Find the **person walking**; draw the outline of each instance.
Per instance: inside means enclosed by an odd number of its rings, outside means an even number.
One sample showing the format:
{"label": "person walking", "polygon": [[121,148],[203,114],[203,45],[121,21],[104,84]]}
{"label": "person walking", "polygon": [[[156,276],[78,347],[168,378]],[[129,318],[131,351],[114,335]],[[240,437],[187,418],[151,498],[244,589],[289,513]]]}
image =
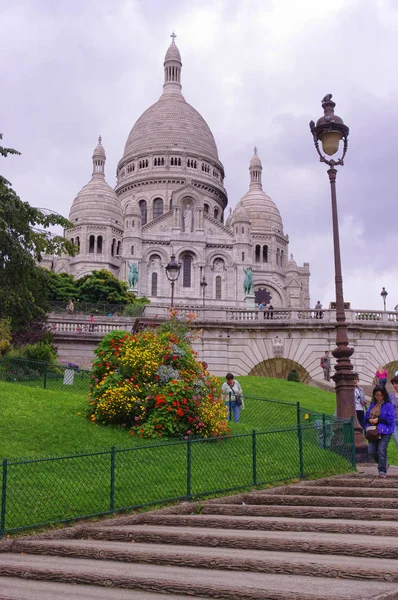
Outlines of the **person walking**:
{"label": "person walking", "polygon": [[387,370],[383,367],[379,366],[375,374],[376,378],[378,379],[378,383],[379,385],[383,385],[385,386],[387,382],[388,374]]}
{"label": "person walking", "polygon": [[373,388],[372,400],[365,416],[365,437],[369,436],[368,429],[376,426],[378,430],[372,430],[372,434],[376,432],[377,439],[372,439],[372,441],[368,438],[368,454],[378,465],[378,472],[380,477],[385,478],[387,474],[388,465],[387,460],[387,450],[391,436],[394,431],[395,409],[391,402],[386,387],[382,385],[378,385]]}
{"label": "person walking", "polygon": [[365,429],[365,421],[364,423],[366,405],[365,396],[363,389],[358,385],[359,381],[358,376],[354,380],[355,389],[354,387],[355,406],[356,414],[358,422],[363,430]]}
{"label": "person walking", "polygon": [[394,388],[394,392],[390,393],[389,396],[390,401],[394,407],[395,412],[393,437],[396,445],[398,448],[398,376],[393,375],[395,376],[391,379],[391,383]]}
{"label": "person walking", "polygon": [[94,321],[95,323],[94,315],[92,314],[90,314],[89,321],[89,332],[93,332],[94,330]]}
{"label": "person walking", "polygon": [[243,395],[242,389],[238,381],[234,377],[233,373],[226,373],[226,382],[223,383],[222,387],[222,391],[224,395],[226,404],[228,408],[228,420],[231,420],[233,414],[234,422],[239,422],[241,409],[243,406]]}
{"label": "person walking", "polygon": [[326,381],[330,381],[330,376],[331,364],[330,353],[329,351],[325,351],[324,357],[323,355],[321,359],[320,365],[323,370],[324,374],[324,378]]}
{"label": "person walking", "polygon": [[318,300],[315,306],[315,310],[316,312],[315,314],[316,318],[323,318],[322,307],[322,305],[319,300]]}

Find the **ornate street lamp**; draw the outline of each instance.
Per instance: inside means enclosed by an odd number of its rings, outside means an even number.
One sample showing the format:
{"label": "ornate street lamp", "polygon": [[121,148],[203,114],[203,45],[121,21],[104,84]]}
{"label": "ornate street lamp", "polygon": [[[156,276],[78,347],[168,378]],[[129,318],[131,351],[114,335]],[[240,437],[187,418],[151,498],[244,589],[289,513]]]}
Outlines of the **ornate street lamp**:
{"label": "ornate street lamp", "polygon": [[[332,94],[327,94],[322,101],[322,107],[325,113],[315,124],[312,120],[309,125],[314,140],[314,144],[321,161],[329,166],[328,173],[331,189],[332,215],[335,273],[336,309],[336,342],[337,348],[331,352],[336,359],[335,373],[332,378],[335,382],[337,411],[337,416],[346,419],[354,418],[355,432],[355,444],[358,461],[367,461],[367,446],[359,424],[356,418],[354,396],[354,379],[356,375],[349,357],[353,354],[353,349],[348,346],[347,326],[345,317],[340,247],[336,190],[336,179],[337,173],[336,166],[343,166],[348,144],[349,129],[340,117],[334,114],[335,102],[332,101]],[[344,141],[341,157],[336,159],[328,158],[338,153],[340,140]],[[323,154],[318,146],[321,141]]]}
{"label": "ornate street lamp", "polygon": [[205,306],[205,296],[207,284],[206,280],[204,275],[202,278],[202,281],[200,282],[200,286],[202,290],[203,308],[204,310]]}
{"label": "ornate street lamp", "polygon": [[382,296],[384,305],[384,311],[386,311],[386,300],[388,293],[385,288],[384,286],[380,294]]}
{"label": "ornate street lamp", "polygon": [[175,259],[175,255],[173,254],[169,262],[165,268],[166,270],[166,274],[168,279],[171,283],[171,309],[174,305],[174,286],[179,277],[181,269],[181,263],[177,263]]}

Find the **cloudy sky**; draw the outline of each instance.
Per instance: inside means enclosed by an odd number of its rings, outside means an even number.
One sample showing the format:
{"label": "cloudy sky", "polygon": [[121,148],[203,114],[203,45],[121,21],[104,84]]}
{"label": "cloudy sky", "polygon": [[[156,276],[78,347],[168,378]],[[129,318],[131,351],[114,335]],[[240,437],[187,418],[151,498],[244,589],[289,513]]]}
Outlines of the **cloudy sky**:
{"label": "cloudy sky", "polygon": [[397,212],[397,167],[398,145],[396,108],[398,97],[398,0],[190,0],[2,0],[0,7],[0,62],[1,66],[0,127],[6,145],[19,149],[23,155],[2,160],[1,169],[24,201],[68,215],[74,196],[91,177],[91,154],[101,132],[107,155],[106,178],[114,186],[116,165],[122,154],[128,133],[142,112],[157,100],[162,92],[164,55],[174,28],[183,63],[182,80],[184,98],[202,114],[213,132],[226,173],[225,183],[232,209],[248,188],[248,165],[255,144],[263,163],[263,187],[279,207],[297,264],[311,262],[311,304],[320,299],[325,307],[334,299],[334,273],[329,182],[325,166],[318,161],[307,124],[322,115],[320,102],[325,93],[333,93],[337,113],[350,127],[349,149],[344,168],[339,169],[337,185],[345,299],[356,308],[381,309],[380,287],[388,289],[387,309],[398,304],[397,238],[394,217]]}

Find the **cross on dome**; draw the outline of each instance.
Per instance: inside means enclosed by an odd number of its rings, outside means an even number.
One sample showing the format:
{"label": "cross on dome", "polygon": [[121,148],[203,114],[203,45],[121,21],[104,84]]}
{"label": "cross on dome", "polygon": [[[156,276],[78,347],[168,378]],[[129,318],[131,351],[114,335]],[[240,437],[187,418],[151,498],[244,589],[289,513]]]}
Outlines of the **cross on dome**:
{"label": "cross on dome", "polygon": [[257,155],[258,150],[256,146],[254,148],[254,154]]}
{"label": "cross on dome", "polygon": [[175,39],[177,36],[174,31],[173,31],[171,35],[170,36],[172,39],[172,43],[175,43]]}
{"label": "cross on dome", "polygon": [[98,141],[101,145],[102,141],[102,137],[103,136],[99,135],[98,140]]}

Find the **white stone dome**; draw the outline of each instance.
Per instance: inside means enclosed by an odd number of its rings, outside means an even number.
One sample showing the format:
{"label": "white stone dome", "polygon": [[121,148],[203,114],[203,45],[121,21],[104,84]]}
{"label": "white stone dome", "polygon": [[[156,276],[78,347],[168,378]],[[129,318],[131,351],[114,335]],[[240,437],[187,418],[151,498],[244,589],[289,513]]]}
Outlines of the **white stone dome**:
{"label": "white stone dome", "polygon": [[113,224],[122,224],[123,220],[121,204],[114,190],[109,186],[104,177],[105,151],[100,140],[93,154],[93,171],[92,178],[78,193],[72,204],[69,216],[69,220],[75,225],[90,223]]}
{"label": "white stone dome", "polygon": [[128,137],[125,147],[122,162],[137,155],[175,151],[183,152],[219,163],[218,151],[214,137],[206,122],[196,109],[187,103],[181,92],[181,59],[179,51],[173,40],[166,54],[164,63],[165,77],[163,93],[159,100],[145,111],[135,123]]}
{"label": "white stone dome", "polygon": [[124,159],[135,155],[154,152],[158,153],[166,151],[177,150],[202,156],[207,159],[219,162],[217,147],[213,135],[204,119],[192,106],[187,103],[182,95],[169,95],[163,94],[159,101],[146,110],[136,122],[129,135],[124,149]]}
{"label": "white stone dome", "polygon": [[281,216],[278,209],[273,201],[262,189],[261,176],[262,166],[260,158],[257,155],[257,151],[255,148],[255,154],[251,160],[249,169],[250,173],[250,186],[249,190],[238,203],[233,213],[231,223],[241,219],[245,213],[251,222],[252,233],[263,233],[271,231],[278,232],[283,234],[283,224]]}

